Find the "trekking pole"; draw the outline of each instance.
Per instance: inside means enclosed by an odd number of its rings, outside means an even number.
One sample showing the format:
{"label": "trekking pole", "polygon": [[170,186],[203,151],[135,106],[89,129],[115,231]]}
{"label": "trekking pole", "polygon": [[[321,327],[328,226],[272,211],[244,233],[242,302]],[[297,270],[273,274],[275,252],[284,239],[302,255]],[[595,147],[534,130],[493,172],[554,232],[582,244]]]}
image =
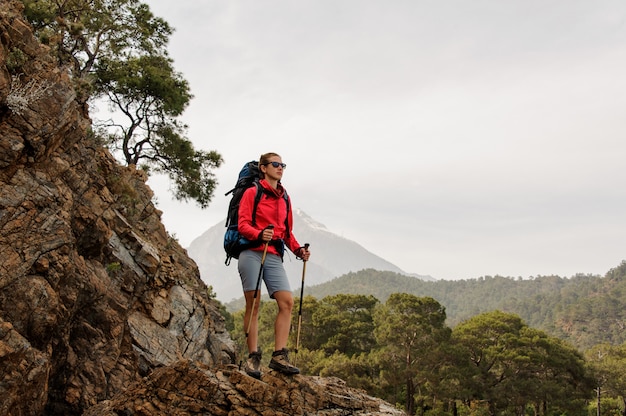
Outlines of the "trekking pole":
{"label": "trekking pole", "polygon": [[[296,355],[298,352],[299,345],[300,339],[300,335],[302,320],[303,291],[305,278],[306,268],[306,260],[303,260],[303,265],[302,278],[300,296],[299,307],[298,318],[298,322],[297,335],[295,353]],[[308,252],[309,243],[304,244],[304,250]],[[297,355],[294,358],[294,365],[296,362]]]}
{"label": "trekking pole", "polygon": [[[246,338],[248,338],[249,333],[256,304],[257,298],[259,293],[263,270],[264,264],[266,258],[269,242],[268,240],[265,244],[261,261],[259,273],[254,294],[252,308],[250,314],[248,325],[246,331]],[[273,229],[274,225],[271,224],[266,227],[266,229]]]}

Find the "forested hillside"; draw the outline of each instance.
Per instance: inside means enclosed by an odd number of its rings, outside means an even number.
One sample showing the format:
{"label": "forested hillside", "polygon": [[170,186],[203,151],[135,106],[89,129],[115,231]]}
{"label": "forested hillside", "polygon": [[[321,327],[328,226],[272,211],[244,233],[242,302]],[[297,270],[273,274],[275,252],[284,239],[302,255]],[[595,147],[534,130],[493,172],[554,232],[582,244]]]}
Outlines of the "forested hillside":
{"label": "forested hillside", "polygon": [[[626,320],[623,295],[626,284],[626,261],[603,276],[579,275],[568,278],[544,276],[524,280],[494,276],[473,280],[427,282],[397,274],[369,269],[345,275],[324,284],[305,289],[305,295],[292,322],[298,338],[291,340],[299,367],[308,374],[339,377],[352,387],[361,388],[378,397],[403,406],[408,414],[423,414],[435,408],[444,414],[514,414],[525,409],[539,415],[562,414],[582,415],[597,411],[597,392],[601,391],[601,408],[609,414],[623,408],[623,393],[626,388],[626,337],[623,330]],[[276,312],[275,302],[263,302],[261,309],[259,343],[263,350],[272,349],[274,319]],[[237,345],[245,344],[242,311],[237,311],[229,322]]]}
{"label": "forested hillside", "polygon": [[498,310],[518,315],[531,327],[544,330],[550,334],[568,341],[582,350],[599,343],[621,344],[626,341],[626,297],[626,261],[608,272],[604,277],[597,275],[578,275],[568,278],[556,276],[539,276],[532,279],[525,279],[496,276],[487,276],[471,280],[429,282],[390,272],[381,272],[370,269],[344,275],[324,284],[306,288],[305,294],[319,299],[336,294],[357,294],[372,295],[383,303],[393,293],[406,293],[434,298],[445,307],[448,325],[452,327],[480,313]]}

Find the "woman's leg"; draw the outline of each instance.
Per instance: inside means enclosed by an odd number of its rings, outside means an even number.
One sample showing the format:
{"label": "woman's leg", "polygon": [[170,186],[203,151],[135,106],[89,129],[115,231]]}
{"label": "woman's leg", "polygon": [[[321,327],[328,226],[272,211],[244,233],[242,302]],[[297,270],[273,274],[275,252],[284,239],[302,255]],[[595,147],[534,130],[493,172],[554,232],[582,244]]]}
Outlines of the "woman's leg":
{"label": "woman's leg", "polygon": [[[258,350],[258,315],[260,303],[260,294],[259,292],[256,301],[254,301],[255,290],[244,292],[246,303],[244,318],[244,330],[247,335],[246,342],[250,353],[254,352]],[[254,311],[251,310],[254,302]],[[252,312],[252,320],[250,320],[250,315]]]}
{"label": "woman's leg", "polygon": [[281,350],[287,346],[287,345],[291,323],[291,319],[294,302],[292,294],[290,291],[281,291],[274,292],[274,297],[278,306],[278,313],[275,320],[275,326],[274,330],[275,340],[275,351]]}
{"label": "woman's leg", "polygon": [[288,291],[281,290],[273,293],[277,302],[279,310],[275,322],[275,350],[272,354],[272,358],[269,364],[270,368],[281,372],[285,374],[292,375],[300,373],[299,369],[289,362],[287,344],[291,321],[291,315],[294,303],[292,293]]}

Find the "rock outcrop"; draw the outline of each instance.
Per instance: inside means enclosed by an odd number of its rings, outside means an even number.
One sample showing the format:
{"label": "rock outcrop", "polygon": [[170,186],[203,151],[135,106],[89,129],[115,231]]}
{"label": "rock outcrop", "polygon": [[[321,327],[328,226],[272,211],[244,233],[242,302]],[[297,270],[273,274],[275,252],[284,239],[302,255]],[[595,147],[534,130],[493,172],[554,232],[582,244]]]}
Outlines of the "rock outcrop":
{"label": "rock outcrop", "polygon": [[[216,304],[209,299],[195,264],[175,241],[169,237],[160,220],[160,213],[151,202],[152,193],[145,185],[146,176],[139,170],[119,166],[111,155],[88,136],[90,121],[85,107],[78,102],[68,74],[57,66],[45,47],[37,43],[30,28],[21,18],[20,3],[2,1],[0,16],[0,39],[2,46],[0,57],[0,133],[0,359],[0,414],[27,415],[48,414],[77,414],[102,400],[109,398],[158,367],[184,359],[194,360],[209,366],[233,362],[234,349]],[[26,56],[18,74],[11,74],[6,66],[18,54]]]}
{"label": "rock outcrop", "polygon": [[359,415],[399,415],[404,414],[377,399],[367,396],[364,392],[346,388],[345,383],[341,379],[304,376],[285,376],[266,368],[260,381],[245,375],[234,366],[211,370],[187,361],[182,361],[173,365],[157,369],[141,382],[128,388],[124,393],[111,400],[105,401],[89,409],[84,416],[116,416],[122,414],[140,415],[145,416],[158,414],[169,415],[177,414],[230,415],[253,415],[276,416],[311,415],[328,416]]}
{"label": "rock outcrop", "polygon": [[183,248],[165,230],[142,171],[121,165],[91,136],[88,107],[78,100],[68,72],[58,66],[47,48],[36,41],[31,28],[22,17],[22,2],[0,0],[0,415],[109,415],[126,414],[149,415],[236,414],[295,415],[393,414],[397,412],[364,393],[346,388],[340,380],[301,376],[286,378],[268,371],[260,382],[244,375],[235,367],[235,347],[226,329],[217,303],[211,299],[194,263]]}

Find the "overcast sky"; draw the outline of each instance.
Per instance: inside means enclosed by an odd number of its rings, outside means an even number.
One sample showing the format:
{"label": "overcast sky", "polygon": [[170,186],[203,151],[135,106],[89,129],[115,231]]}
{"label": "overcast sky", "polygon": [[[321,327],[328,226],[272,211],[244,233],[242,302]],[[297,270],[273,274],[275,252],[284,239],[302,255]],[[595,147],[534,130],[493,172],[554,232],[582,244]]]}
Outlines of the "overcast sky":
{"label": "overcast sky", "polygon": [[295,205],[337,234],[355,241],[406,271],[446,279],[475,278],[487,275],[522,277],[555,274],[566,278],[578,273],[603,274],[626,258],[626,3],[622,0],[408,1],[340,0],[147,0],[152,10],[176,28],[168,48],[177,68],[189,82],[195,98],[182,118],[189,126],[189,137],[197,148],[220,151],[226,163],[216,172],[220,185],[208,210],[171,200],[165,180],[151,178],[166,227],[185,247],[210,227],[224,220],[228,199],[223,194],[233,186],[241,165],[267,151],[279,152],[287,166],[283,180]]}

